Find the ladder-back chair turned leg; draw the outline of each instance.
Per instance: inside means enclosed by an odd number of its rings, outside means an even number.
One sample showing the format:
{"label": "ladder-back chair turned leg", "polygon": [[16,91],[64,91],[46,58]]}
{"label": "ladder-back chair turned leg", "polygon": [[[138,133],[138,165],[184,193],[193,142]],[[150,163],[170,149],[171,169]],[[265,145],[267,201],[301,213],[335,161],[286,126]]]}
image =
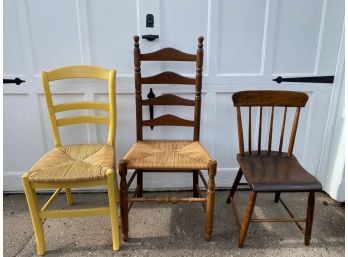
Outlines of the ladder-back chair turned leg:
{"label": "ladder-back chair turned leg", "polygon": [[119,173],[121,178],[120,185],[120,192],[121,196],[120,207],[121,211],[122,229],[122,237],[123,241],[127,242],[128,240],[128,192],[127,177],[126,179],[127,173],[127,162],[123,160],[119,161]]}

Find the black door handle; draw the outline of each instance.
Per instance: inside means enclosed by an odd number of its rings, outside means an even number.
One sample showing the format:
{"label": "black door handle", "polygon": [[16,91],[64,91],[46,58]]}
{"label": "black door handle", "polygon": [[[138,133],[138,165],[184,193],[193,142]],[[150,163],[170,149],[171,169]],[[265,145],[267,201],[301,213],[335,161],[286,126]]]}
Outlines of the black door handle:
{"label": "black door handle", "polygon": [[155,35],[150,34],[146,35],[142,35],[142,39],[147,39],[149,41],[154,41],[154,40],[159,38],[159,35]]}
{"label": "black door handle", "polygon": [[22,83],[26,81],[19,79],[21,78],[16,77],[18,78],[12,79],[3,79],[3,83],[6,84],[15,83],[16,85],[20,85]]}

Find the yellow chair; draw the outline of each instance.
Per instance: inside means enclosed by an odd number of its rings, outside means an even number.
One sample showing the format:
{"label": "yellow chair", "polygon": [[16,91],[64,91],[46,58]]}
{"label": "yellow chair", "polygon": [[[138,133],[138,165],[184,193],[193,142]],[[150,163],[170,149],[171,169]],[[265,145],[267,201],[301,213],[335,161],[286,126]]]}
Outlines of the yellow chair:
{"label": "yellow chair", "polygon": [[[41,78],[45,94],[54,140],[55,147],[48,152],[27,172],[22,176],[22,180],[32,221],[36,239],[37,247],[37,254],[42,256],[45,252],[45,246],[42,220],[49,218],[96,216],[109,215],[111,220],[113,248],[115,251],[119,250],[119,237],[118,218],[116,206],[116,202],[119,201],[119,190],[117,185],[117,181],[115,165],[115,126],[116,122],[115,71],[92,66],[68,66],[41,73]],[[91,78],[104,80],[108,81],[109,103],[97,102],[73,102],[54,105],[52,99],[49,82],[64,79],[71,79],[73,78]],[[48,210],[48,208],[63,188],[65,189],[68,206],[73,204],[71,188],[91,187],[105,185],[107,186],[109,206],[96,208],[63,210]],[[107,144],[62,145],[58,128],[62,126],[78,124],[81,123],[93,123],[107,125],[109,129],[108,134]],[[92,109],[106,111],[110,114],[108,117],[91,115],[67,117],[58,119],[55,113],[73,110],[81,110],[84,109]],[[45,205],[40,209],[38,203],[35,189],[56,189]]]}

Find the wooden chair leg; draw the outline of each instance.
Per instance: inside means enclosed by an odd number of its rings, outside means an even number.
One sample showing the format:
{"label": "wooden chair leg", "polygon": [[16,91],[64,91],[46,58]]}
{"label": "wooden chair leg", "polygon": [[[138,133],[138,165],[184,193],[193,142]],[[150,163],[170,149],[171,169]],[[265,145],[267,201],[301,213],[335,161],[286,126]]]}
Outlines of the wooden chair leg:
{"label": "wooden chair leg", "polygon": [[315,198],[315,192],[309,192],[309,194],[307,206],[307,214],[306,221],[305,236],[305,240],[304,238],[305,245],[309,245],[310,244],[312,228],[314,212]]}
{"label": "wooden chair leg", "polygon": [[208,174],[209,176],[207,194],[207,202],[205,216],[205,239],[206,241],[210,241],[212,236],[213,223],[214,211],[215,189],[215,185],[216,165],[217,167],[216,161],[210,161],[208,165]]}
{"label": "wooden chair leg", "polygon": [[108,199],[109,201],[110,216],[112,232],[113,250],[118,252],[119,248],[119,231],[118,218],[116,204],[116,183],[115,174],[113,170],[109,169],[106,174],[107,180]]}
{"label": "wooden chair leg", "polygon": [[70,188],[65,188],[66,196],[68,205],[70,206],[73,205],[74,202],[73,199],[72,193]]}
{"label": "wooden chair leg", "polygon": [[198,171],[196,170],[194,170],[193,173],[193,197],[199,197],[197,190],[197,188],[199,185]]}
{"label": "wooden chair leg", "polygon": [[123,241],[127,242],[128,240],[128,189],[126,177],[127,173],[127,162],[123,160],[122,159],[119,163],[119,171],[121,179],[120,184],[120,197],[121,195],[120,204],[121,213],[122,227],[122,237]]}
{"label": "wooden chair leg", "polygon": [[137,187],[138,191],[137,193],[137,197],[142,197],[143,187],[143,171],[141,170],[137,170]]}
{"label": "wooden chair leg", "polygon": [[39,216],[39,211],[40,211],[35,191],[31,186],[29,180],[29,174],[27,173],[22,176],[22,181],[30,213],[35,234],[37,249],[37,254],[40,255],[44,255],[45,251],[45,246],[44,235],[42,219]]}
{"label": "wooden chair leg", "polygon": [[235,192],[242,177],[243,173],[240,167],[238,171],[238,172],[234,181],[231,189],[228,195],[226,202],[228,205],[231,201],[231,199],[229,198],[233,197]]}
{"label": "wooden chair leg", "polygon": [[243,223],[242,223],[240,231],[239,244],[238,243],[239,248],[242,248],[244,244],[245,239],[248,229],[250,221],[253,211],[257,194],[256,192],[252,191],[251,191],[249,195],[249,197],[246,209],[244,214]]}
{"label": "wooden chair leg", "polygon": [[114,164],[113,169],[115,172],[114,179],[115,177],[116,192],[116,203],[119,203],[120,201],[120,193],[117,175],[117,168],[116,164]]}
{"label": "wooden chair leg", "polygon": [[275,203],[278,203],[280,199],[280,192],[276,192],[278,193],[275,193],[275,198],[274,199]]}

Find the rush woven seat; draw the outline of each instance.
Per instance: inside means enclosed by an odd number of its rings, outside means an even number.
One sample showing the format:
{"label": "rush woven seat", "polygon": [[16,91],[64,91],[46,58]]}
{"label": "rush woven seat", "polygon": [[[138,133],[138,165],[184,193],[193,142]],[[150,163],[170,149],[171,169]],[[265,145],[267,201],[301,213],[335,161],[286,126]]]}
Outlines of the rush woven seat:
{"label": "rush woven seat", "polygon": [[208,164],[212,159],[200,143],[196,141],[188,140],[142,140],[144,141],[139,141],[133,145],[123,159],[127,161],[128,168],[135,169],[181,169],[185,170],[190,169],[208,169]]}
{"label": "rush woven seat", "polygon": [[[198,48],[196,54],[189,54],[170,47],[160,49],[150,53],[141,53],[139,46],[139,37],[135,36],[134,41],[135,100],[136,104],[136,127],[137,141],[119,162],[119,172],[120,176],[122,229],[123,240],[127,242],[129,226],[128,214],[134,202],[176,203],[181,202],[202,203],[205,213],[205,239],[209,241],[212,234],[214,209],[216,162],[209,155],[199,141],[200,129],[203,52],[203,37],[198,37]],[[160,179],[162,172],[171,173],[192,173],[193,197],[159,197],[153,198],[143,197],[143,173],[157,172]],[[165,71],[146,78],[141,75],[141,63],[148,61],[164,61],[187,62],[191,63],[192,67],[196,66],[196,78],[187,77],[172,71]],[[175,136],[170,139],[151,137],[151,141],[143,138],[143,127],[149,127],[156,130],[147,132],[155,134],[158,126],[192,127],[193,136],[187,136],[187,140],[174,140]],[[151,88],[147,98],[143,98],[142,93],[147,84],[165,86],[164,84],[174,85],[178,84],[191,86],[194,99],[188,99],[169,93],[155,95]],[[153,109],[158,106],[183,106],[193,111],[193,119],[190,120],[168,113],[153,118]],[[132,197],[128,197],[128,189],[136,177],[136,189]],[[201,193],[199,185],[199,177],[203,182],[206,189],[206,194]],[[150,110],[150,119],[144,119],[143,110]],[[203,175],[201,170],[208,170],[208,183]],[[132,169],[133,173],[127,182],[127,175],[128,169]],[[164,182],[160,187],[164,188],[167,186]]]}
{"label": "rush woven seat", "polygon": [[112,146],[100,144],[89,144],[85,145],[67,145],[54,148],[45,154],[29,171],[29,182],[79,182],[84,181],[105,179],[107,170],[114,168],[114,150]]}
{"label": "rush woven seat", "polygon": [[[45,251],[45,243],[43,227],[43,219],[52,218],[62,218],[88,216],[110,216],[113,250],[119,250],[119,231],[116,204],[119,199],[115,162],[116,105],[115,88],[116,71],[93,66],[67,66],[48,71],[41,72],[41,78],[49,115],[55,147],[47,152],[35,165],[21,177],[34,229],[38,255],[43,255]],[[104,81],[108,89],[108,102],[87,101],[67,102],[55,104],[51,93],[50,82],[60,80],[73,79],[77,78],[90,79],[96,79]],[[54,210],[48,210],[48,208],[64,188],[68,205],[72,205],[74,201],[71,188],[102,186],[106,187],[108,194],[108,206],[93,208]],[[59,131],[60,127],[70,125],[81,124],[92,123],[107,126],[108,134],[106,144],[90,144],[62,145]],[[41,209],[37,199],[36,189],[55,189],[55,191]],[[96,115],[80,115],[72,116],[67,114],[62,118],[58,118],[56,114],[62,112],[68,112],[72,110],[88,110],[93,111]],[[97,110],[103,111],[103,115],[97,115]]]}

